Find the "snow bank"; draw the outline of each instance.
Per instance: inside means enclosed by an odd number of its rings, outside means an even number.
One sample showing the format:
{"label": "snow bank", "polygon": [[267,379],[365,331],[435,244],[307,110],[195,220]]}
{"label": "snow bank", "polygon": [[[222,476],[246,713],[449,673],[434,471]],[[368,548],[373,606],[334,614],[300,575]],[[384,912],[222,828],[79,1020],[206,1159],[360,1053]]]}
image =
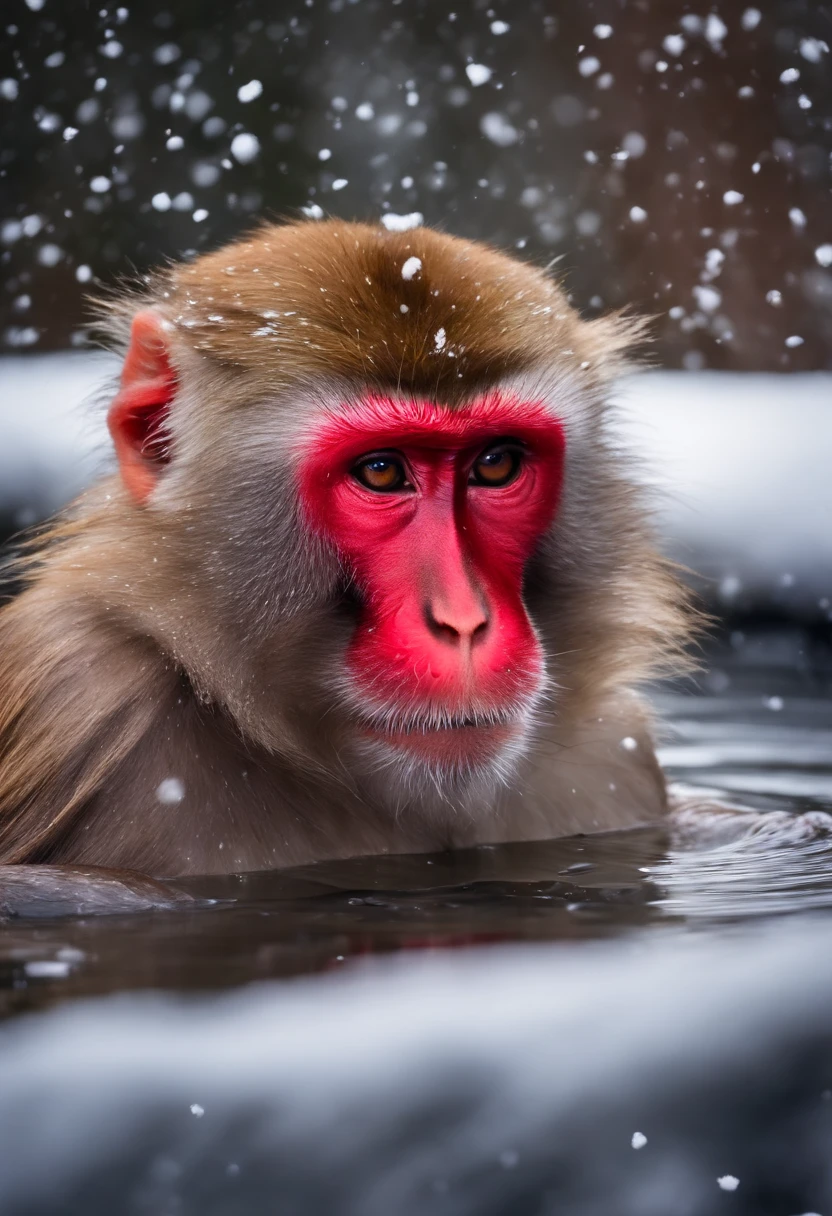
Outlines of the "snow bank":
{"label": "snow bank", "polygon": [[[330,1216],[517,1216],[522,1213],[710,1216],[721,1208],[719,1178],[739,1178],[732,1215],[832,1209],[828,1146],[832,1106],[823,1093],[832,1038],[828,1013],[832,999],[832,929],[827,921],[790,921],[719,937],[668,932],[605,943],[460,952],[375,960],[338,974],[246,989],[219,1000],[184,1001],[126,994],[6,1024],[0,1043],[0,1208],[6,1216],[38,1216],[58,1210],[99,1214],[325,1212]],[[765,1202],[787,1194],[786,1206]]]}
{"label": "snow bank", "polygon": [[25,526],[57,509],[79,492],[105,464],[108,456],[104,409],[94,405],[97,394],[117,375],[118,365],[111,357],[99,354],[62,353],[45,355],[0,357],[0,512],[11,515],[15,526]]}
{"label": "snow bank", "polygon": [[659,520],[668,553],[712,581],[704,587],[722,606],[763,607],[780,605],[805,612],[827,614],[832,596],[832,486],[832,376],[826,372],[780,376],[771,374],[654,372],[636,377],[621,387],[622,434],[627,445],[644,460],[646,479],[659,489]]}

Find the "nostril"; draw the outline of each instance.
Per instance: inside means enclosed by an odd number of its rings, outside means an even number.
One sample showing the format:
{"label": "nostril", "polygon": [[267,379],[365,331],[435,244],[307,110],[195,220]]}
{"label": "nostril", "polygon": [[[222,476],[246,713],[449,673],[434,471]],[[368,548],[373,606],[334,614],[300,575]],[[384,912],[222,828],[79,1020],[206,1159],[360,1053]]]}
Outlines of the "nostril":
{"label": "nostril", "polygon": [[425,604],[424,616],[428,629],[437,639],[454,646],[472,646],[483,640],[488,630],[488,617],[484,610],[477,604],[454,610],[440,604]]}

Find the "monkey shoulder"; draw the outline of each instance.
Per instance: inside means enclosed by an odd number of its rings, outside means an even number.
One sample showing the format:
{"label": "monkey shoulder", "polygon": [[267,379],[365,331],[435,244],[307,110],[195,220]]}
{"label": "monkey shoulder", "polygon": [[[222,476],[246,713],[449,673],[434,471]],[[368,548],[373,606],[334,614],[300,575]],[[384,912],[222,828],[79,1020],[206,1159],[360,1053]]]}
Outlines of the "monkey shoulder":
{"label": "monkey shoulder", "polygon": [[146,734],[162,697],[170,695],[177,678],[173,665],[144,637],[126,639],[123,631],[85,601],[63,598],[45,581],[35,584],[0,611],[0,685],[4,693],[0,707],[0,862],[42,860],[50,857],[107,778]]}
{"label": "monkey shoulder", "polygon": [[630,693],[621,695],[564,729],[556,721],[540,732],[528,756],[525,769],[500,801],[497,828],[503,839],[531,839],[628,828],[662,819],[667,809],[666,783],[656,757],[649,709],[639,697]]}

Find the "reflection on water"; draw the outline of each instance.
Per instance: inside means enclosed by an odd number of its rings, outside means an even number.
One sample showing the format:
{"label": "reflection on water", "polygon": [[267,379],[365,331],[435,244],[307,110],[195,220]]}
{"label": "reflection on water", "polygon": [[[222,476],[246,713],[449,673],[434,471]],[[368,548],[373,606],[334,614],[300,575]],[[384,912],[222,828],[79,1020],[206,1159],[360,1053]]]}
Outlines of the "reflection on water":
{"label": "reflection on water", "polygon": [[715,654],[699,693],[661,690],[655,697],[667,725],[661,756],[673,779],[771,814],[752,837],[702,844],[686,836],[683,845],[661,828],[467,850],[452,854],[356,859],[280,872],[186,880],[176,885],[197,898],[182,909],[138,915],[9,921],[0,931],[0,1013],[8,1014],[75,996],[131,988],[214,989],[262,979],[337,968],[375,953],[519,940],[576,942],[623,932],[656,932],[685,923],[695,926],[832,906],[832,838],[817,829],[825,811],[832,811],[832,681],[826,655],[810,652],[805,637],[781,634],[761,644],[738,639]]}

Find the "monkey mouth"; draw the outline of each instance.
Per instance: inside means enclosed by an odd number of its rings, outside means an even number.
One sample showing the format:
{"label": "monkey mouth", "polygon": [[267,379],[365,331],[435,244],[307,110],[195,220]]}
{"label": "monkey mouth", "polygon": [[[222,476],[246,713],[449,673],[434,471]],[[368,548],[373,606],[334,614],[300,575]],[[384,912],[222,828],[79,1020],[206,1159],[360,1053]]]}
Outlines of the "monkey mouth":
{"label": "monkey mouth", "polygon": [[474,764],[488,761],[505,747],[518,739],[525,729],[524,715],[518,712],[501,711],[485,713],[437,714],[405,716],[399,714],[366,718],[360,723],[363,736],[434,763],[456,764]]}
{"label": "monkey mouth", "polygon": [[507,727],[517,724],[519,713],[506,711],[476,712],[457,714],[418,714],[410,716],[401,714],[366,716],[362,722],[363,727],[374,733],[404,735],[432,734],[440,732]]}

